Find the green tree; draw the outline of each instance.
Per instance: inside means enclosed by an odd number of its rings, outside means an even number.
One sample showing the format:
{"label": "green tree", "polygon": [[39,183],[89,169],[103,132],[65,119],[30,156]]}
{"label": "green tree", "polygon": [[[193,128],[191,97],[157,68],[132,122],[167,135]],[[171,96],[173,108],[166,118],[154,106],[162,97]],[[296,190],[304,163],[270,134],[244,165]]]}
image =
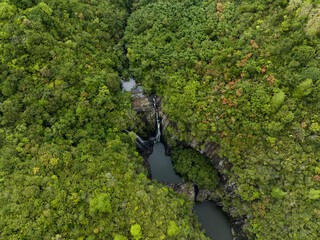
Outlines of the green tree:
{"label": "green tree", "polygon": [[130,229],[130,233],[131,233],[135,240],[137,240],[141,239],[142,234],[141,230],[141,226],[139,224],[136,224],[132,225]]}

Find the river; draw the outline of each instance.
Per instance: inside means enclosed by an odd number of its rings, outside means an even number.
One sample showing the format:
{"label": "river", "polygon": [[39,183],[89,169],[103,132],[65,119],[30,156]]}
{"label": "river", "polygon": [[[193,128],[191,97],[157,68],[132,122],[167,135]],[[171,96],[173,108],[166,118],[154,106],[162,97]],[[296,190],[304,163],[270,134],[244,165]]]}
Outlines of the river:
{"label": "river", "polygon": [[[194,210],[202,227],[209,238],[216,240],[232,240],[233,238],[231,231],[231,226],[226,216],[218,206],[212,201],[202,202],[195,202]],[[151,138],[154,142],[153,151],[151,155],[149,156],[148,161],[150,165],[153,179],[155,179],[160,182],[174,183],[175,184],[182,183],[182,179],[174,170],[171,158],[165,154],[165,146],[160,142],[161,132],[161,124],[155,97],[153,99],[153,105],[155,109],[156,125],[157,130],[155,136]],[[146,97],[143,92],[142,88],[138,85],[134,79],[130,79],[128,82],[122,81],[122,90],[131,92],[133,98],[135,97],[144,98]],[[146,141],[137,136],[136,144],[140,148],[148,148],[149,146],[148,141]]]}
{"label": "river", "polygon": [[[215,240],[232,240],[233,238],[231,231],[231,226],[227,217],[217,205],[212,201],[208,201],[202,203],[196,202],[194,207],[196,215],[198,216],[198,220],[201,224],[207,236]],[[160,182],[164,182],[173,183],[177,184],[182,182],[182,180],[178,174],[174,170],[172,162],[170,157],[165,155],[165,147],[161,142],[157,142],[153,148],[153,153],[150,155],[148,160],[150,165],[153,179],[155,179]]]}

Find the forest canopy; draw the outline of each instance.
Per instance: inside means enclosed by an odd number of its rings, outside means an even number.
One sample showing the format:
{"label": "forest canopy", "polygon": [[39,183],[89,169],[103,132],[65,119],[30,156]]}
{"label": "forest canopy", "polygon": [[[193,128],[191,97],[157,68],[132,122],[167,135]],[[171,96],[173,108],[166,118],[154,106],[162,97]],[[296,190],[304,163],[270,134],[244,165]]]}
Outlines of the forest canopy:
{"label": "forest canopy", "polygon": [[[320,235],[320,154],[318,150],[320,146],[320,0],[245,0],[241,1],[175,0],[0,0],[0,239],[112,239],[117,240],[136,239],[206,239],[191,210],[192,204],[187,198],[147,178],[147,172],[142,166],[142,160],[135,148],[135,134],[123,134],[124,129],[136,129],[134,113],[131,109],[130,95],[121,91],[121,75],[131,74],[140,82],[147,93],[156,93],[162,97],[162,109],[176,127],[168,127],[166,134],[184,143],[199,142],[200,149],[206,142],[219,144],[218,156],[227,158],[232,167],[225,173],[228,181],[236,186],[234,194],[222,193],[224,210],[235,209],[232,213],[233,217],[245,217],[244,231],[250,239],[317,240]],[[185,178],[214,191],[218,184],[217,172],[210,168],[210,161],[193,150],[178,148],[173,153],[176,169]]]}

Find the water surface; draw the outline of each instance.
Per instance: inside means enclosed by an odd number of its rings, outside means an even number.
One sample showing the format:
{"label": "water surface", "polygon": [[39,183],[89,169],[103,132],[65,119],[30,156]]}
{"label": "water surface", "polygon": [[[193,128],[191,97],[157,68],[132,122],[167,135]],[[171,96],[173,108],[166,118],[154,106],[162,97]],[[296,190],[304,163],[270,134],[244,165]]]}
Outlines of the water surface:
{"label": "water surface", "polygon": [[152,174],[152,178],[155,179],[160,182],[165,182],[179,184],[177,183],[182,183],[182,181],[179,175],[174,171],[172,162],[170,157],[165,155],[165,148],[163,144],[159,142],[158,142],[154,144],[153,151],[148,160],[150,165]]}
{"label": "water surface", "polygon": [[132,96],[134,97],[138,96],[137,97],[143,98],[146,97],[143,93],[143,88],[142,90],[141,86],[136,83],[135,79],[131,78],[127,81],[121,80],[122,88],[125,91],[131,92]]}
{"label": "water surface", "polygon": [[199,203],[201,202],[196,202],[196,204],[194,208],[197,216],[198,216],[198,221],[202,224],[201,229],[204,229],[207,236],[215,240],[232,240],[233,238],[231,231],[231,227],[229,222],[227,218],[220,208],[212,201],[206,201],[208,202]]}

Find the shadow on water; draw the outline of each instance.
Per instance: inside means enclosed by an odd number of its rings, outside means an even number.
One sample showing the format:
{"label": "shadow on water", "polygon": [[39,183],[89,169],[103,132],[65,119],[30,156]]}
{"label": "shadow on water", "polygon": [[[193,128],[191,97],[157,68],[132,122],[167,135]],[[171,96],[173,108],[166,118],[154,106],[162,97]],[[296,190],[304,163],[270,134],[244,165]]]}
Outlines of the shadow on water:
{"label": "shadow on water", "polygon": [[154,145],[153,149],[153,153],[149,156],[148,160],[150,165],[152,174],[152,178],[155,179],[160,182],[165,182],[179,184],[177,183],[182,183],[182,181],[180,177],[174,170],[172,162],[170,157],[165,155],[165,148],[163,144],[159,142],[158,142]]}

